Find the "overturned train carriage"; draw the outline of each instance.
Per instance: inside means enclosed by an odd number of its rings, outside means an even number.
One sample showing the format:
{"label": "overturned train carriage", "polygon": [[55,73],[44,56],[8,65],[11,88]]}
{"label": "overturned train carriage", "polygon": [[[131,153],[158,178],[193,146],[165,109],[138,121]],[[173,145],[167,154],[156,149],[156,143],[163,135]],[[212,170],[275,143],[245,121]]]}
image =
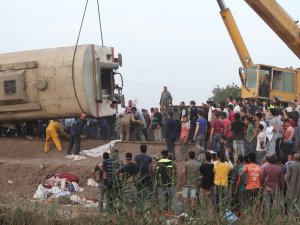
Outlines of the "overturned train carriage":
{"label": "overturned train carriage", "polygon": [[120,74],[116,72],[121,62],[121,56],[114,58],[114,48],[92,45],[81,45],[77,47],[75,57],[74,54],[75,46],[67,47],[37,50],[12,53],[0,54],[0,121],[33,120],[45,118],[59,118],[74,117],[83,112],[90,116],[98,117],[114,115],[116,112],[111,103],[118,101],[122,98],[121,94],[122,84],[115,84],[115,76]]}

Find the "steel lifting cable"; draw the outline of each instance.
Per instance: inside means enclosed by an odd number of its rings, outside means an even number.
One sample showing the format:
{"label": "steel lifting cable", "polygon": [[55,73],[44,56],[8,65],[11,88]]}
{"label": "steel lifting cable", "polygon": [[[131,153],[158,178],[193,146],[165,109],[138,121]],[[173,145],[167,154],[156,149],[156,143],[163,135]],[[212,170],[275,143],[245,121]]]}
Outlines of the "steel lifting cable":
{"label": "steel lifting cable", "polygon": [[[77,50],[79,40],[83,24],[87,8],[89,0],[87,0],[85,6],[81,22],[80,27],[78,34],[76,43],[73,55],[72,64],[72,75],[73,87],[75,95],[76,100],[82,112],[85,113],[82,106],[81,105],[79,101],[75,86],[74,75],[74,68],[75,58]],[[103,42],[102,25],[101,24],[101,16],[100,11],[99,0],[97,0],[98,16],[100,32],[101,36],[101,40],[102,46],[104,45]]]}
{"label": "steel lifting cable", "polygon": [[101,42],[103,47],[104,45],[103,36],[102,31],[102,27],[101,16],[100,11],[99,0],[97,0],[98,14],[99,25],[101,37]]}
{"label": "steel lifting cable", "polygon": [[78,34],[76,43],[73,55],[72,64],[72,77],[73,87],[75,95],[76,100],[83,114],[84,113],[85,113],[82,106],[81,105],[79,101],[75,86],[74,75],[74,67],[75,57],[77,50],[79,40],[81,32],[82,27],[84,20],[87,8],[87,7],[89,0],[87,0],[85,6],[84,12],[82,18],[80,27],[79,32]]}

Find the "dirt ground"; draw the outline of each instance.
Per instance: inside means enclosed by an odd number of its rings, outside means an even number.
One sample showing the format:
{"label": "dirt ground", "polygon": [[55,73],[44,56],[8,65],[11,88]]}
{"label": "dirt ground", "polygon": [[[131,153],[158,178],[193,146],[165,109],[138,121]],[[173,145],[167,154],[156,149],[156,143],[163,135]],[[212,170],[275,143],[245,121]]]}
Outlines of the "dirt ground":
{"label": "dirt ground", "polygon": [[[80,181],[79,185],[85,189],[83,193],[79,195],[90,198],[97,198],[97,188],[86,186],[87,179],[91,178],[91,172],[95,165],[103,159],[101,157],[95,158],[87,156],[87,160],[75,161],[66,158],[66,149],[68,142],[63,140],[62,143],[65,151],[61,152],[56,151],[53,144],[49,153],[44,153],[44,140],[33,139],[35,140],[0,138],[0,203],[4,203],[8,201],[12,198],[17,199],[21,198],[32,199],[39,182],[39,180],[48,174],[59,173],[70,173],[79,177]],[[119,150],[120,159],[124,160],[125,152],[132,152],[133,155],[139,154],[139,147],[141,142],[131,143],[119,143],[114,147]],[[81,145],[81,150],[86,150],[100,146],[109,142],[108,141],[98,140],[82,140]],[[148,145],[148,149],[147,153],[151,155],[160,155],[160,151],[167,147],[164,143],[151,143],[145,143]],[[178,162],[179,177],[182,170],[183,162]],[[179,146],[177,145],[176,149],[178,152]],[[8,182],[10,179],[13,183],[11,184]]]}

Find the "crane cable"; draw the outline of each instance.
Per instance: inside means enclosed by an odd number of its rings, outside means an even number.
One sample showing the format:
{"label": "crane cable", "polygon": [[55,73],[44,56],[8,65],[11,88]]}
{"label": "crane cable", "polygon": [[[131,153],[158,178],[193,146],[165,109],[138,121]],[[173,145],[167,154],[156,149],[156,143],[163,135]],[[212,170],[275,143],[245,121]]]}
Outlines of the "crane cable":
{"label": "crane cable", "polygon": [[[81,21],[80,27],[77,38],[73,55],[72,64],[72,79],[73,87],[75,95],[76,100],[79,106],[82,113],[85,113],[83,108],[79,101],[75,86],[74,75],[74,68],[75,58],[77,50],[79,40],[83,24],[87,8],[89,0],[86,0],[86,2],[83,14]],[[100,13],[99,0],[97,0],[98,12],[99,25],[101,37],[102,47],[103,45],[103,38],[102,31],[101,20]]]}
{"label": "crane cable", "polygon": [[101,37],[101,42],[103,47],[104,45],[103,40],[102,27],[101,16],[100,11],[99,0],[97,0],[98,14],[99,25]]}

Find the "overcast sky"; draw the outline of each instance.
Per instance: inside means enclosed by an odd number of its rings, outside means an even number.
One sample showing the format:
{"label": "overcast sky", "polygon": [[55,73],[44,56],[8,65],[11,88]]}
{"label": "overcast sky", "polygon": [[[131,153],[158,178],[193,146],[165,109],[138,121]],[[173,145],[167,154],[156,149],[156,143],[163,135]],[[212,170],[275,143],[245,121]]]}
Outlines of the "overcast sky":
{"label": "overcast sky", "polygon": [[[123,75],[125,84],[124,91],[126,99],[138,99],[138,108],[148,108],[158,105],[161,92],[164,85],[168,87],[174,98],[173,104],[177,104],[183,99],[186,103],[193,99],[198,104],[210,97],[212,89],[217,85],[224,86],[233,82],[239,84],[238,69],[241,64],[221,18],[216,0],[191,0],[187,1],[177,0],[100,0],[104,41],[105,46],[115,46],[115,52],[123,54],[123,67],[119,69]],[[1,36],[0,53],[53,47],[70,46],[75,44],[84,7],[85,0],[8,0],[0,2],[1,12],[0,18]],[[300,67],[299,60],[243,0],[225,0],[227,5],[231,9],[249,50],[254,62],[274,65],[284,67],[290,66]],[[81,37],[80,44],[101,44],[97,15],[96,0],[90,0]],[[296,20],[300,20],[300,0],[295,0],[277,0]]]}

